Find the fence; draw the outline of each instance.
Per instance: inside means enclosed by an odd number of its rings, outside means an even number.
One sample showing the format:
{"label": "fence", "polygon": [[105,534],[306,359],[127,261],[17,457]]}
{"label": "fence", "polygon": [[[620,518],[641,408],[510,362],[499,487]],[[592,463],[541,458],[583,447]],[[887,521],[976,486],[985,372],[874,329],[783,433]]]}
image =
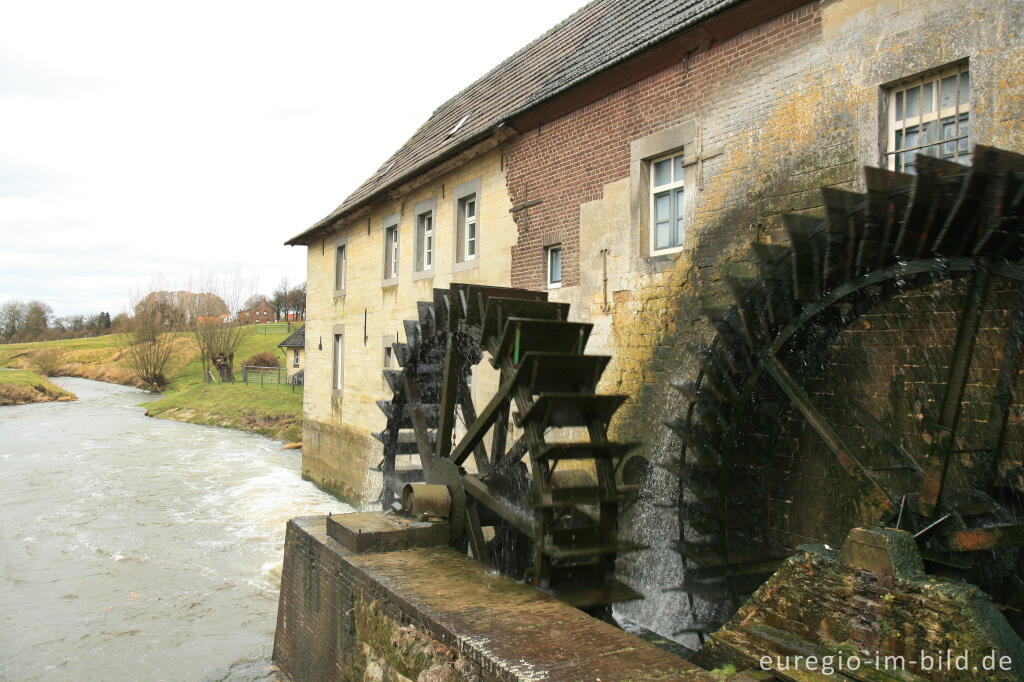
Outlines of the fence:
{"label": "fence", "polygon": [[288,381],[286,368],[279,367],[243,366],[243,382],[248,385],[257,385],[261,387],[273,385],[273,386],[290,385],[293,393],[297,384]]}
{"label": "fence", "polygon": [[282,322],[260,323],[254,325],[256,334],[265,335],[285,333],[289,333],[305,323],[301,321],[280,321]]}

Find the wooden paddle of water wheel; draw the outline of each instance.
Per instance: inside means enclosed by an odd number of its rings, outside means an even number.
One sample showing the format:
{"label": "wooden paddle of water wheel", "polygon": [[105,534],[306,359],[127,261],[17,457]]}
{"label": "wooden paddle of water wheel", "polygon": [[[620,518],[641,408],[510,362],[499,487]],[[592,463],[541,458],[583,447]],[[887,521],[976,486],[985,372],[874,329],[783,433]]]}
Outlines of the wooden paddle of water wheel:
{"label": "wooden paddle of water wheel", "polygon": [[[452,497],[451,532],[453,544],[508,574],[520,577],[580,608],[598,608],[639,595],[614,579],[615,556],[638,546],[617,541],[619,504],[630,499],[630,491],[616,487],[615,471],[634,444],[608,442],[607,424],[626,396],[595,394],[595,387],[610,357],[583,354],[592,324],[566,321],[570,304],[546,301],[547,293],[454,283],[449,290],[435,289],[432,301],[418,303],[418,319],[405,321],[406,343],[394,343],[393,352],[401,369],[384,371],[394,395],[392,400],[377,403],[388,418],[386,429],[376,436],[383,443],[381,504],[388,510],[407,483],[417,481],[447,485]],[[469,385],[472,369],[481,359],[485,350],[500,375],[498,391],[483,407],[474,406]],[[560,427],[577,427],[577,437],[552,440]],[[476,472],[468,474],[464,465],[471,456]],[[455,439],[458,416],[462,418],[461,438]],[[515,428],[510,426],[513,407]]]}
{"label": "wooden paddle of water wheel", "polygon": [[[831,457],[846,480],[847,499],[834,499],[835,507],[855,507],[859,517],[913,532],[931,572],[974,582],[991,593],[1019,633],[1024,605],[1024,509],[1020,451],[1004,437],[1022,399],[1014,397],[1024,358],[1024,156],[978,145],[970,168],[927,156],[918,156],[915,177],[866,167],[866,194],[824,188],[825,219],[785,215],[789,246],[753,245],[760,274],[756,279],[727,281],[736,303],[731,309],[707,311],[718,334],[699,359],[701,370],[697,381],[676,386],[689,402],[688,412],[669,425],[684,441],[681,456],[668,466],[679,475],[680,550],[686,565],[684,590],[719,607],[711,622],[696,625],[697,630],[713,630],[794,548],[779,538],[779,503],[770,492],[774,472],[771,456],[786,423],[795,421],[815,441],[819,457]],[[918,397],[919,429],[912,435],[879,417],[877,407],[827,371],[839,336],[867,312],[876,311],[917,289],[953,292],[956,325],[936,372],[939,377]],[[985,313],[985,334],[1003,336],[985,347],[996,359],[985,375],[972,364]],[[926,343],[903,331],[907,347]],[[964,416],[969,393],[971,418]]]}

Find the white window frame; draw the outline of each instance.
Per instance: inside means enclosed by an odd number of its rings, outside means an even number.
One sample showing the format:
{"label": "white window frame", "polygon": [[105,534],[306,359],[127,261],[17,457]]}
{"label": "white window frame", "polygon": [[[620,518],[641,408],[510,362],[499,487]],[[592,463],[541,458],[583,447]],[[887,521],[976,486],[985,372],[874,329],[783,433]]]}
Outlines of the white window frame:
{"label": "white window frame", "polygon": [[300,349],[295,348],[297,349],[293,349],[293,368],[298,368],[300,365]]}
{"label": "white window frame", "polygon": [[[921,154],[932,156],[959,163],[968,162],[970,150],[970,65],[965,62],[929,71],[897,82],[888,88],[887,107],[888,120],[885,164],[890,170],[913,174],[917,164],[910,160]],[[953,76],[953,101],[951,105],[943,107],[941,102],[943,82]],[[918,92],[917,116],[908,116],[908,97],[913,90]],[[927,125],[931,127],[934,139],[924,140],[920,139]],[[915,135],[913,144],[906,144],[909,134]],[[924,111],[927,105],[930,111]]]}
{"label": "white window frame", "polygon": [[[481,255],[481,181],[477,179],[455,187],[453,194],[453,236],[453,272],[478,268]],[[466,216],[467,207],[471,202],[473,206],[473,217]]]}
{"label": "white window frame", "polygon": [[342,237],[335,240],[335,269],[334,292],[334,297],[344,296],[345,292],[347,275],[347,239]]}
{"label": "white window frame", "polygon": [[433,211],[419,215],[419,217],[423,229],[422,264],[421,270],[428,270],[433,268],[433,249],[434,245],[433,222]]}
{"label": "white window frame", "polygon": [[332,395],[336,397],[342,396],[344,391],[344,325],[335,325],[332,330]]}
{"label": "white window frame", "polygon": [[414,280],[433,276],[437,257],[437,230],[436,199],[432,197],[426,200],[416,203],[413,210],[414,220],[414,230],[413,234],[414,246],[413,276]]}
{"label": "white window frame", "polygon": [[[683,151],[667,154],[651,159],[649,163],[649,178],[650,194],[649,205],[650,227],[650,254],[654,256],[679,252],[685,243],[686,219],[685,161]],[[670,232],[669,246],[657,247],[658,222],[656,210],[657,199],[666,195],[669,200],[669,215],[668,224]],[[669,182],[656,186],[655,174],[657,165],[666,161],[670,162],[668,166],[670,175]],[[678,229],[678,243],[674,243],[671,234],[674,229]]]}
{"label": "white window frame", "polygon": [[[564,275],[564,252],[561,243],[553,244],[545,248],[545,266],[547,289],[561,288]],[[552,263],[553,255],[557,252],[559,256],[559,278],[557,282],[552,280]]]}
{"label": "white window frame", "polygon": [[[465,239],[463,249],[464,257],[464,261],[472,260],[478,257],[478,213],[477,208],[478,204],[476,195],[471,195],[460,200],[461,217],[463,224],[462,226]],[[469,214],[470,205],[472,208],[472,215]]]}
{"label": "white window frame", "polygon": [[399,259],[399,229],[397,225],[393,225],[386,228],[385,235],[385,241],[387,253],[385,279],[394,279],[398,277]]}
{"label": "white window frame", "polygon": [[383,230],[382,287],[397,285],[399,281],[400,255],[400,214],[394,214],[384,219]]}

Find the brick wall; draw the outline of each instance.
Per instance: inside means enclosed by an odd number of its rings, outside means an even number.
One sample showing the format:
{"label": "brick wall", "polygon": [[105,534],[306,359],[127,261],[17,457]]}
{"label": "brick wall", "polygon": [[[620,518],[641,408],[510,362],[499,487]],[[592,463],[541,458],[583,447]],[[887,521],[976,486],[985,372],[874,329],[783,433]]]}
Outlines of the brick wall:
{"label": "brick wall", "polygon": [[[655,75],[548,124],[524,133],[509,149],[508,186],[513,205],[537,197],[544,201],[517,214],[518,240],[513,250],[512,286],[544,288],[543,236],[550,231],[560,231],[563,245],[563,284],[568,287],[579,283],[579,213],[581,204],[602,198],[604,185],[629,176],[630,142],[687,120],[708,108],[708,102],[723,81],[740,73],[768,65],[820,36],[820,18],[813,3],[695,55]],[[720,133],[723,140],[739,133],[738,122],[726,122]],[[704,142],[715,145],[715,138]]]}

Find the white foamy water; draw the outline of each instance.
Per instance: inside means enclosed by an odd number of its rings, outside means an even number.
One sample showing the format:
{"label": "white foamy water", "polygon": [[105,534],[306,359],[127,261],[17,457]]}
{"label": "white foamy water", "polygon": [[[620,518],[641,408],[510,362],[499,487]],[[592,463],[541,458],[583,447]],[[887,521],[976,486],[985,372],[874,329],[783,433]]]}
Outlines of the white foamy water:
{"label": "white foamy water", "polygon": [[147,418],[140,404],[153,398],[140,390],[79,379],[59,379],[55,382],[77,394],[79,402],[0,407],[0,680],[272,680],[270,665],[286,521],[295,516],[352,510],[300,478],[300,452],[281,450],[281,444],[259,436],[229,430]]}

